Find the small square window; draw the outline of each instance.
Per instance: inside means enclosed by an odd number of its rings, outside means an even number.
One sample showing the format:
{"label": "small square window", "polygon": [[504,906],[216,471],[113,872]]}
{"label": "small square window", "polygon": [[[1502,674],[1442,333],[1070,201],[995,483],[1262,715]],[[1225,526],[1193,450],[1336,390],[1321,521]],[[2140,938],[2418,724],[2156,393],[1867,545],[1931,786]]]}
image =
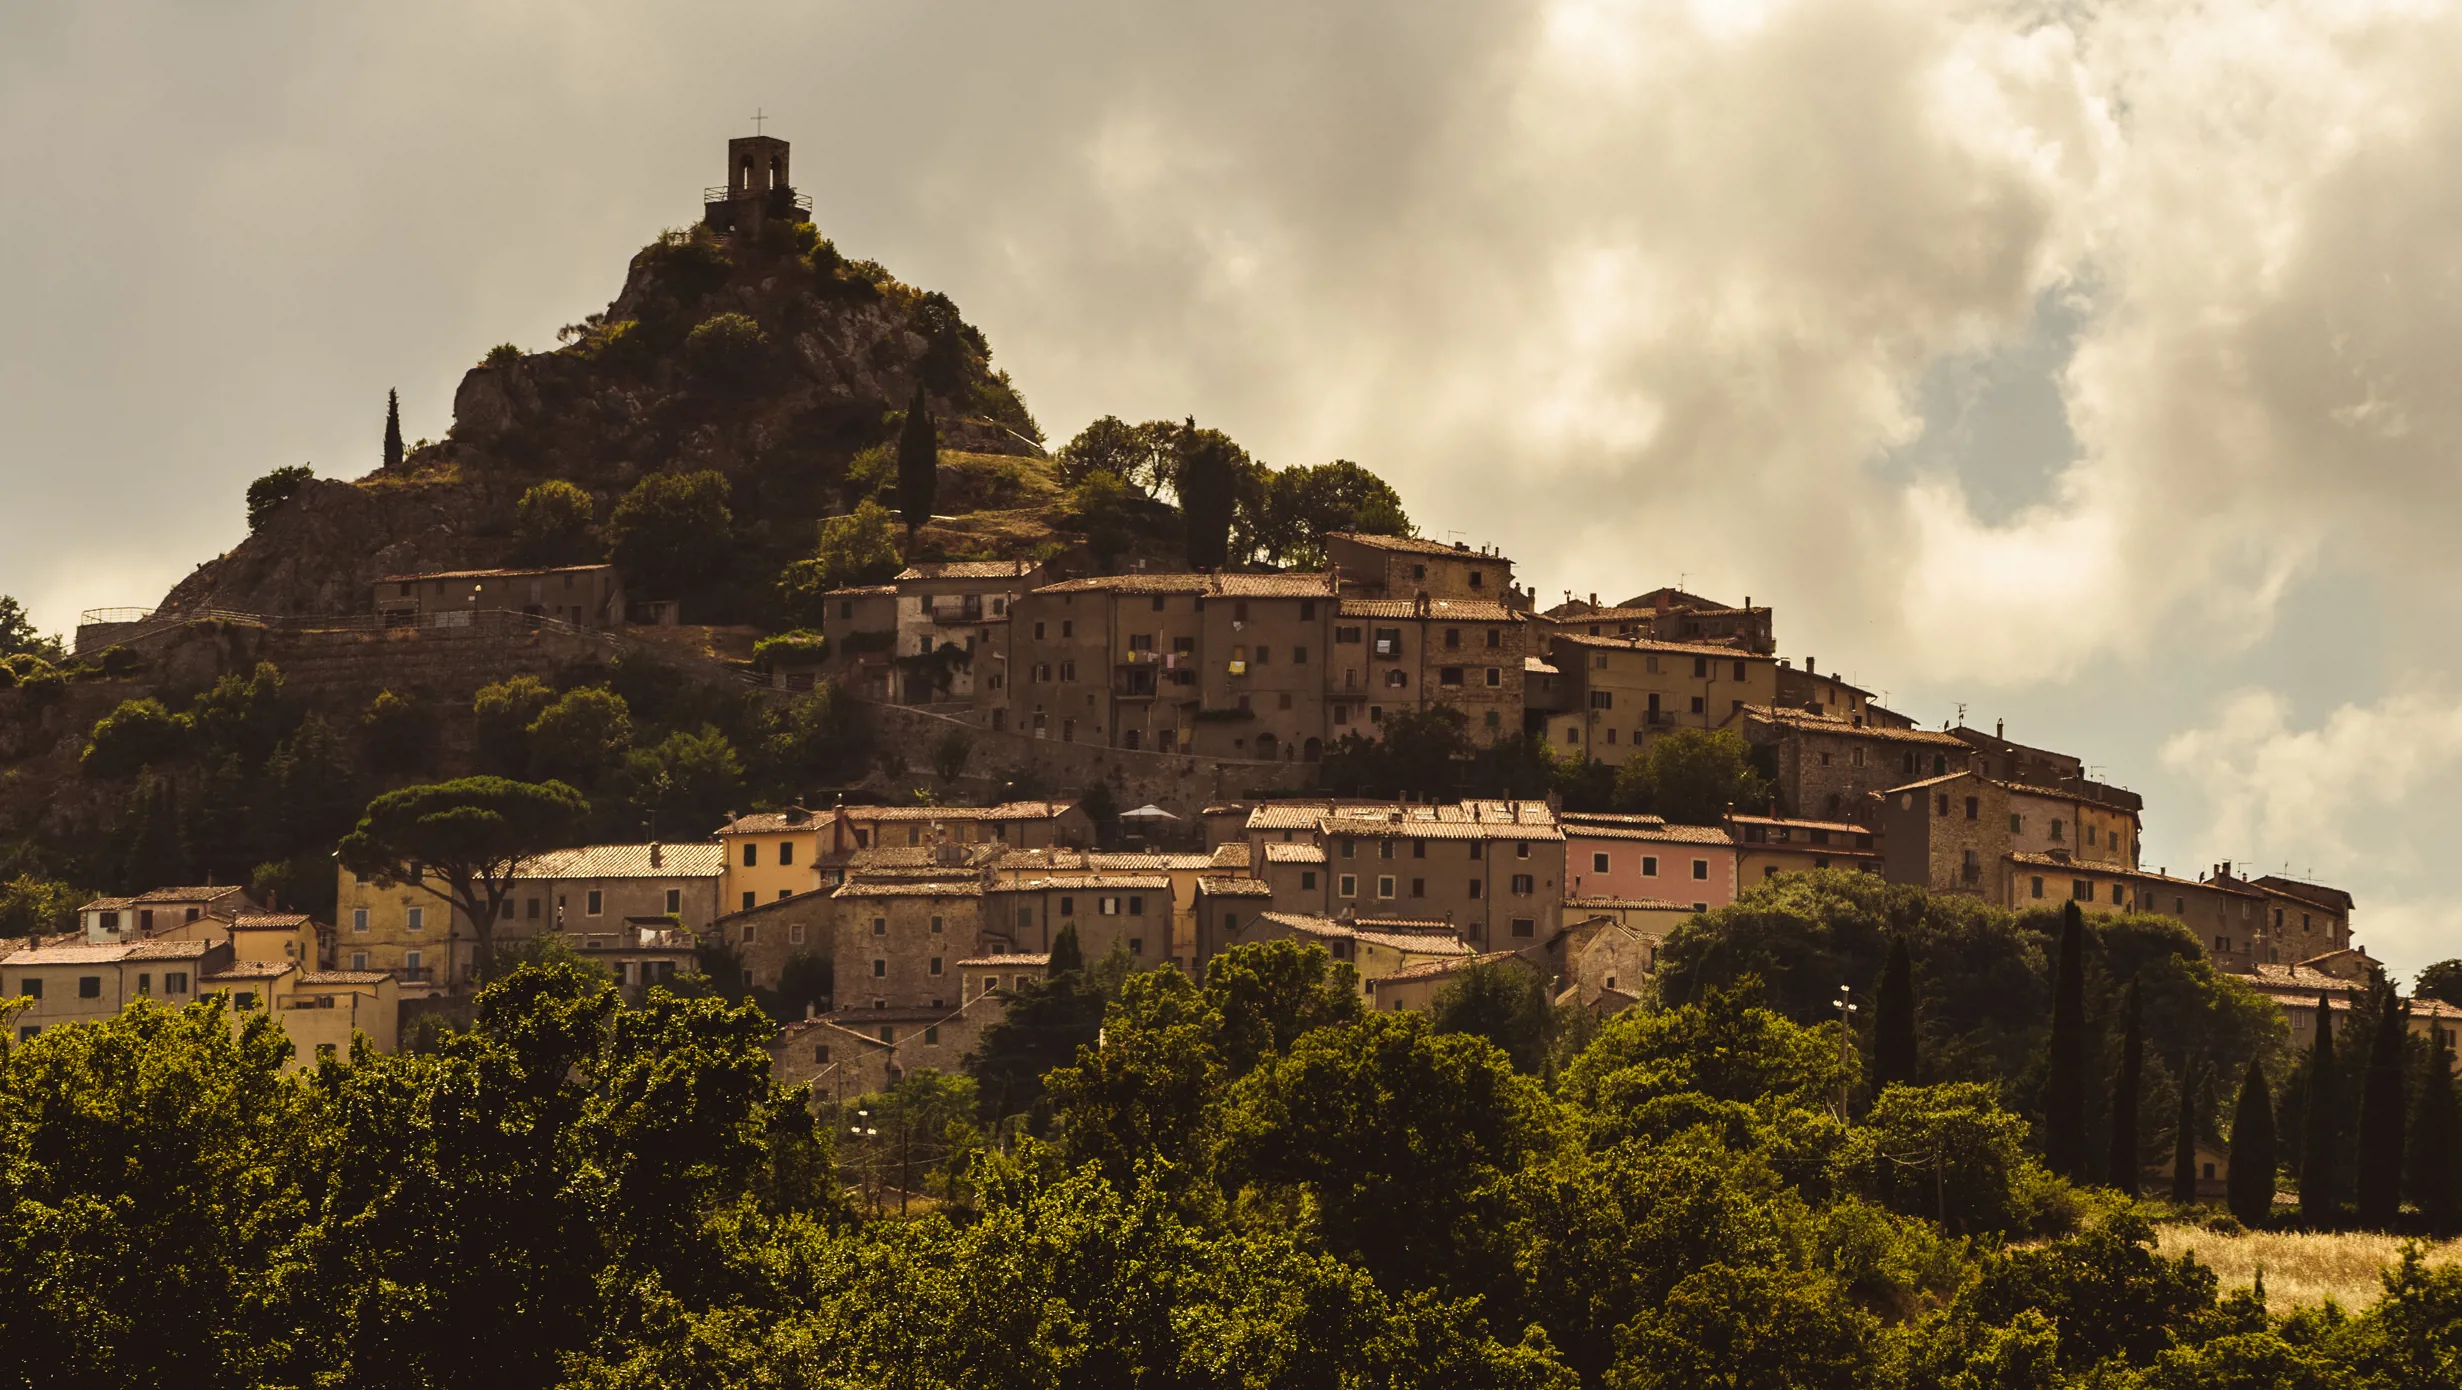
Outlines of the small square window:
{"label": "small square window", "polygon": [[1610,856],[1606,853],[1593,853],[1593,872],[1600,873],[1608,873],[1610,869]]}

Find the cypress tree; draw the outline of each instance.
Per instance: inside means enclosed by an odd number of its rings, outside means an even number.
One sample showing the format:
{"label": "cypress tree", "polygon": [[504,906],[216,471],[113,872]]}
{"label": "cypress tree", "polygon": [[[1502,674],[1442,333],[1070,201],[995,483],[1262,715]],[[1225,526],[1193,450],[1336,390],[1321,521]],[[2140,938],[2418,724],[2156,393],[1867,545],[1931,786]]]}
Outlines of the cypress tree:
{"label": "cypress tree", "polygon": [[2376,1024],[2363,1081],[2354,1194],[2361,1223],[2381,1229],[2390,1226],[2399,1214],[2407,1095],[2405,1077],[2408,1004],[2397,997],[2391,983],[2381,979],[2375,984]]}
{"label": "cypress tree", "polygon": [[2408,1190],[2411,1199],[2435,1231],[2452,1230],[2462,1195],[2457,1189],[2456,1113],[2451,1036],[2441,1028],[2436,1031],[2430,1063],[2420,1082],[2418,1099],[2409,1128]]}
{"label": "cypress tree", "polygon": [[1056,980],[1065,975],[1083,971],[1085,964],[1076,929],[1072,924],[1064,927],[1051,939],[1046,969],[1046,979]]}
{"label": "cypress tree", "polygon": [[897,444],[897,492],[901,514],[911,543],[918,528],[930,519],[936,498],[938,445],[935,425],[922,385],[916,385]]}
{"label": "cypress tree", "polygon": [[383,449],[383,467],[389,470],[399,469],[403,461],[404,449],[399,418],[398,391],[389,390]]}
{"label": "cypress tree", "polygon": [[2299,1198],[2302,1217],[2313,1224],[2332,1221],[2337,1203],[2338,1105],[2329,995],[2321,991],[2316,1005],[2317,1025],[2306,1067],[2303,1141],[2299,1180]]}
{"label": "cypress tree", "polygon": [[2139,1194],[2140,1164],[2138,1114],[2142,1059],[2141,1008],[2138,984],[2132,981],[2126,994],[2122,1056],[2112,1101],[2108,1181],[2113,1188],[2132,1199]]}
{"label": "cypress tree", "polygon": [[2251,1229],[2262,1229],[2271,1217],[2276,1171],[2273,1118],[2270,1096],[2260,1062],[2252,1057],[2238,1098],[2229,1148],[2228,1203],[2233,1215]]}
{"label": "cypress tree", "polygon": [[2064,909],[2056,971],[2045,1097],[2045,1155],[2050,1170],[2077,1183],[2088,1180],[2085,1144],[2085,1042],[2082,914],[2073,900]]}
{"label": "cypress tree", "polygon": [[1892,1084],[1916,1085],[1918,1062],[1914,996],[1911,980],[1911,957],[1904,935],[1894,937],[1876,995],[1874,1095]]}
{"label": "cypress tree", "polygon": [[1189,565],[1196,570],[1217,570],[1227,564],[1230,532],[1237,504],[1236,463],[1230,442],[1214,431],[1200,431],[1191,417],[1180,433],[1176,486],[1186,530],[1186,548]]}
{"label": "cypress tree", "polygon": [[2193,1057],[2183,1059],[2180,1075],[2174,1129],[2171,1198],[2175,1205],[2182,1207],[2193,1205],[2198,1199],[2196,1166],[2197,1110],[2195,1103],[2197,1063]]}

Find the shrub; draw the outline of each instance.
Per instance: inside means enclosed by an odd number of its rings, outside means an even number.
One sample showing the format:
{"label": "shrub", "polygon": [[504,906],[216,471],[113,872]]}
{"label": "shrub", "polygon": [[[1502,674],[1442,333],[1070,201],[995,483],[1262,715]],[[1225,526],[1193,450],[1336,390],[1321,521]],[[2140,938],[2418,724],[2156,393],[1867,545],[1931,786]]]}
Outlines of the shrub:
{"label": "shrub", "polygon": [[312,469],[306,465],[280,467],[251,482],[246,491],[247,518],[250,531],[258,529],[266,519],[313,477]]}
{"label": "shrub", "polygon": [[556,697],[552,689],[534,676],[520,675],[482,687],[474,696],[473,709],[477,749],[485,771],[512,778],[525,775],[528,762],[527,729]]}
{"label": "shrub", "polygon": [[114,645],[99,653],[94,660],[94,668],[106,677],[121,678],[131,675],[143,668],[144,660],[138,653],[126,647]]}
{"label": "shrub", "polygon": [[552,479],[538,483],[526,491],[517,504],[514,533],[523,562],[550,565],[587,563],[599,558],[591,533],[596,506],[589,492],[568,481]]}
{"label": "shrub", "polygon": [[369,766],[383,773],[412,773],[425,768],[434,741],[435,721],[433,713],[424,702],[387,688],[372,699],[359,718],[364,756]]}
{"label": "shrub", "polygon": [[783,666],[817,665],[825,658],[827,643],[824,634],[806,629],[799,629],[766,637],[755,642],[752,659],[757,670],[768,672]]}
{"label": "shrub", "polygon": [[733,267],[728,254],[715,239],[696,236],[690,231],[677,230],[666,233],[636,257],[636,264],[655,284],[673,294],[679,303],[688,307],[724,284]]}
{"label": "shrub", "polygon": [[534,774],[590,787],[611,770],[632,746],[633,729],[629,709],[622,697],[603,687],[576,688],[542,710],[526,730]]}
{"label": "shrub", "polygon": [[0,886],[0,938],[19,938],[65,931],[74,927],[76,907],[88,896],[66,883],[23,872]]}
{"label": "shrub", "polygon": [[686,338],[685,355],[696,377],[708,384],[734,390],[748,390],[761,384],[771,360],[770,339],[757,323],[741,313],[729,312],[716,315],[697,325]]}
{"label": "shrub", "polygon": [[124,702],[94,725],[81,756],[81,765],[88,774],[112,779],[135,774],[141,768],[170,761],[185,752],[192,730],[188,718],[173,715],[157,700],[150,697]]}
{"label": "shrub", "polygon": [[1918,1087],[1898,1084],[1884,1091],[1862,1124],[1853,1129],[1841,1164],[1850,1183],[1865,1195],[1906,1214],[1932,1217],[1954,1231],[1968,1233],[2009,1230],[2017,1221],[2017,1185],[2030,1161],[2024,1153],[2025,1120],[2000,1108],[1995,1088],[1978,1082]]}
{"label": "shrub", "polygon": [[510,343],[500,343],[488,351],[482,360],[483,365],[490,368],[507,368],[519,363],[524,355],[519,347]]}
{"label": "shrub", "polygon": [[726,504],[728,484],[719,472],[706,470],[692,473],[659,472],[643,478],[614,508],[603,530],[609,555],[624,571],[628,583],[647,598],[671,598],[716,572],[726,559],[733,518]]}

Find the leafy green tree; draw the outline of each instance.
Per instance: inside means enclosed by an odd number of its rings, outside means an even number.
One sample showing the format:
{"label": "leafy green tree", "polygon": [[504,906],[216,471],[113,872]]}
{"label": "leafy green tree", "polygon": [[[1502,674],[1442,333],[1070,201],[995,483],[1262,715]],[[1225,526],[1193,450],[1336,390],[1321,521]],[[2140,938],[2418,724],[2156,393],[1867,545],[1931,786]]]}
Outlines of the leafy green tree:
{"label": "leafy green tree", "polygon": [[2018,1230],[2031,1213],[2024,1209],[2033,1163],[2024,1151],[2025,1120],[2002,1109],[1992,1086],[1969,1082],[1927,1086],[1900,1085],[1882,1092],[1863,1122],[1851,1130],[1840,1167],[1851,1188],[1899,1212],[1936,1219],[1946,1229],[1966,1234]]}
{"label": "leafy green tree", "polygon": [[193,727],[186,717],[172,714],[155,698],[149,697],[123,702],[94,725],[80,758],[81,767],[88,775],[114,779],[135,775],[142,768],[168,763],[186,753]]}
{"label": "leafy green tree", "polygon": [[320,856],[355,823],[363,799],[349,742],[320,715],[310,713],[268,759],[264,780],[273,793],[271,816],[285,842],[313,849]]}
{"label": "leafy green tree", "polygon": [[2008,1247],[1981,1258],[1977,1278],[1961,1292],[1951,1311],[1952,1320],[1972,1319],[2006,1326],[2025,1310],[2039,1310],[2059,1329],[2058,1362],[2071,1375],[2114,1357],[2124,1366],[2144,1366],[2175,1342],[2176,1330],[2211,1310],[2215,1302],[2216,1276],[2191,1254],[2169,1259],[2156,1252],[2153,1227],[2136,1216],[2122,1212],[2075,1236],[2038,1245]]}
{"label": "leafy green tree", "polygon": [[2462,1157],[2457,1157],[2456,1142],[2462,1139],[2462,1125],[2457,1125],[2457,1110],[2453,1072],[2453,1045],[2451,1035],[2441,1028],[2436,1031],[2418,1083],[2416,1104],[2407,1131],[2406,1191],[2432,1229],[2449,1232],[2462,1214]]}
{"label": "leafy green tree", "polygon": [[945,784],[956,782],[963,774],[972,755],[975,739],[965,728],[951,728],[933,742],[931,754],[934,775]]}
{"label": "leafy green tree", "polygon": [[1213,1042],[1219,1026],[1202,993],[1177,970],[1155,970],[1132,974],[1105,1013],[1099,1048],[1080,1048],[1073,1064],[1053,1069],[1045,1078],[1063,1149],[1073,1162],[1095,1162],[1115,1185],[1131,1185],[1140,1165],[1157,1160],[1185,1171],[1199,1157],[1206,1112],[1224,1072]]}
{"label": "leafy green tree", "polygon": [[1544,1070],[1553,1020],[1552,1007],[1536,970],[1519,960],[1475,964],[1460,970],[1434,997],[1428,1010],[1431,1030],[1438,1034],[1467,1034],[1485,1038],[1511,1059],[1516,1071],[1534,1075]]}
{"label": "leafy green tree", "polygon": [[604,686],[575,687],[542,709],[525,730],[533,772],[546,778],[566,780],[585,788],[593,788],[621,763],[632,747],[634,728],[628,703],[622,697]]}
{"label": "leafy green tree", "polygon": [[562,479],[547,479],[528,488],[516,504],[514,530],[517,552],[524,563],[540,565],[572,565],[594,562],[601,554],[592,533],[596,507],[589,491]]}
{"label": "leafy green tree", "polygon": [[1191,417],[1174,442],[1175,487],[1186,528],[1185,554],[1192,570],[1214,570],[1226,567],[1230,557],[1230,537],[1237,504],[1240,473],[1249,464],[1245,452],[1219,431],[1199,428]]}
{"label": "leafy green tree", "polygon": [[193,881],[190,824],[184,813],[178,787],[174,781],[147,768],[140,771],[117,826],[114,887],[128,894]]}
{"label": "leafy green tree", "polygon": [[2143,1063],[2142,1008],[2138,987],[2132,982],[2127,992],[2124,1007],[2122,1053],[2113,1091],[2107,1173],[2108,1184],[2126,1197],[2138,1196],[2142,1159],[2137,1128]]}
{"label": "leafy green tree", "polygon": [[697,833],[699,827],[716,825],[742,792],[744,763],[722,731],[706,723],[696,730],[672,732],[652,747],[633,749],[625,758],[624,779],[630,788],[633,807],[656,814],[660,826],[685,827],[687,835]]}
{"label": "leafy green tree", "polygon": [[50,1027],[0,1058],[0,1195],[10,1215],[0,1257],[0,1378],[19,1385],[165,1384],[234,1387],[279,1382],[278,1357],[291,1332],[265,1295],[287,1240],[314,1202],[303,1158],[322,1140],[305,1092],[281,1072],[291,1050],[280,1028],[263,1012],[236,1028],[216,1003],[176,1011],[142,1006],[71,1027]]}
{"label": "leafy green tree", "polygon": [[898,505],[910,545],[920,526],[930,520],[936,498],[939,450],[935,423],[922,386],[919,382],[910,401],[897,444]]}
{"label": "leafy green tree", "polygon": [[22,873],[0,884],[0,938],[25,938],[71,930],[75,921],[75,910],[88,896],[67,883],[29,873]]}
{"label": "leafy green tree", "polygon": [[659,472],[646,475],[616,504],[603,529],[609,555],[622,570],[629,588],[650,598],[682,598],[723,569],[729,555],[734,517],[727,505],[728,485],[723,475],[711,469],[689,473]]}
{"label": "leafy green tree", "polygon": [[1091,422],[1055,455],[1061,481],[1075,488],[1098,476],[1110,476],[1150,497],[1168,484],[1174,468],[1173,453],[1179,427],[1164,420],[1131,426],[1112,415]]}
{"label": "leafy green tree", "polygon": [[1918,1046],[1911,958],[1904,934],[1892,936],[1889,952],[1878,988],[1875,1009],[1875,1055],[1873,1085],[1876,1096],[1892,1084],[1915,1085],[1918,1077]]}
{"label": "leafy green tree", "polygon": [[1602,1383],[1610,1390],[1668,1390],[1717,1384],[1811,1390],[1851,1390],[1871,1383],[1878,1329],[1876,1320],[1841,1299],[1827,1280],[1715,1262],[1678,1283],[1661,1306],[1644,1311],[1619,1337],[1619,1358]]}
{"label": "leafy green tree", "polygon": [[1676,729],[1653,738],[1643,752],[1620,768],[1617,779],[1618,803],[1654,812],[1677,824],[1718,825],[1731,807],[1753,807],[1770,800],[1770,786],[1752,766],[1750,745],[1733,730],[1703,730]]}
{"label": "leafy green tree", "polygon": [[2323,1224],[2334,1220],[2339,1204],[2340,1100],[2334,1046],[2330,996],[2320,992],[2315,1011],[2316,1025],[2304,1079],[2304,1127],[2298,1190],[2302,1217],[2312,1223]]}
{"label": "leafy green tree", "polygon": [[716,314],[695,326],[685,338],[685,358],[697,381],[727,394],[748,394],[767,382],[773,360],[771,342],[765,331],[750,317],[731,311]]}
{"label": "leafy green tree", "polygon": [[1100,567],[1108,571],[1135,544],[1146,518],[1138,511],[1139,495],[1115,473],[1096,470],[1074,485],[1068,494],[1067,513],[1070,522],[1086,536],[1086,543]]}
{"label": "leafy green tree", "polygon": [[1834,1032],[1795,1023],[1759,1003],[1760,982],[1749,977],[1732,988],[1708,990],[1700,1000],[1654,1011],[1627,1010],[1611,1018],[1588,1049],[1565,1071],[1558,1094],[1588,1114],[1594,1143],[1631,1136],[1660,1136],[1705,1119],[1702,1102],[1810,1111],[1826,1108],[1837,1097],[1840,1062]]}
{"label": "leafy green tree", "polygon": [[1450,798],[1458,794],[1466,771],[1477,750],[1469,734],[1467,716],[1449,705],[1391,711],[1379,726],[1379,736],[1372,739],[1356,733],[1346,735],[1327,751],[1319,774],[1327,790],[1339,796]]}
{"label": "leafy green tree", "polygon": [[1317,1029],[1354,1023],[1362,1011],[1355,974],[1349,965],[1335,962],[1322,945],[1292,941],[1271,941],[1236,946],[1213,957],[1207,964],[1205,996],[1217,1023],[1216,1047],[1231,1077],[1244,1076],[1268,1058],[1287,1052],[1299,1038]]}
{"label": "leafy green tree", "polygon": [[0,595],[0,658],[31,656],[56,665],[67,658],[58,638],[44,635],[34,625],[22,604],[12,596]]}
{"label": "leafy green tree", "polygon": [[1461,1035],[1434,1036],[1416,1013],[1368,1013],[1352,1024],[1316,1030],[1233,1085],[1220,1111],[1221,1140],[1214,1156],[1226,1188],[1300,1188],[1312,1196],[1327,1247],[1364,1265],[1385,1287],[1450,1287],[1463,1283],[1477,1195],[1488,1183],[1516,1172],[1554,1143],[1552,1115],[1536,1084],[1513,1073],[1508,1059],[1485,1040]]}
{"label": "leafy green tree", "polygon": [[1118,842],[1120,807],[1108,781],[1098,777],[1087,782],[1079,792],[1078,805],[1092,823],[1096,845],[1108,849]]}
{"label": "leafy green tree", "polygon": [[355,830],[341,841],[337,856],[342,866],[363,879],[408,883],[432,892],[459,908],[472,926],[480,969],[485,970],[493,955],[494,927],[520,861],[568,843],[589,809],[581,794],[561,782],[529,783],[493,777],[472,777],[399,789],[374,798]]}
{"label": "leafy green tree", "polygon": [[837,682],[816,682],[813,690],[795,698],[769,728],[762,741],[764,770],[776,781],[776,793],[790,797],[805,794],[814,786],[851,777],[868,763],[875,737],[859,703],[847,696]]}
{"label": "leafy green tree", "polygon": [[433,712],[424,702],[388,688],[379,692],[359,716],[359,732],[364,756],[369,767],[384,773],[415,773],[427,767],[433,747],[437,721]]}
{"label": "leafy green tree", "polygon": [[313,478],[312,468],[307,465],[278,467],[250,483],[246,491],[246,503],[248,526],[251,531],[259,529],[266,520]]}
{"label": "leafy green tree", "polygon": [[1024,1115],[1038,1129],[1048,1120],[1049,1108],[1044,1086],[1045,1074],[1073,1062],[1081,1048],[1093,1044],[1099,1035],[1107,1003],[1101,989],[1086,971],[1073,928],[1063,928],[1053,939],[1045,979],[1023,981],[1012,990],[1002,1017],[985,1027],[965,1067],[977,1080],[983,1118],[991,1122]]}
{"label": "leafy green tree", "polygon": [[382,449],[382,467],[388,470],[398,470],[404,461],[404,448],[397,390],[389,389]]}
{"label": "leafy green tree", "polygon": [[791,621],[808,626],[827,627],[832,620],[825,594],[843,587],[880,583],[892,578],[902,565],[895,520],[889,510],[867,497],[848,514],[823,519],[819,525],[819,543],[814,557],[789,564],[780,574],[777,587],[783,609]]}
{"label": "leafy green tree", "polygon": [[1389,484],[1362,466],[1344,459],[1318,466],[1298,466],[1273,472],[1266,481],[1267,523],[1259,540],[1275,564],[1307,569],[1320,568],[1326,563],[1325,536],[1337,533],[1408,536],[1416,534],[1399,495]]}
{"label": "leafy green tree", "polygon": [[480,687],[473,697],[474,734],[481,770],[498,775],[526,774],[530,761],[527,729],[557,698],[552,687],[530,675],[517,675]]}
{"label": "leafy green tree", "polygon": [[2064,906],[2054,980],[2052,1017],[2043,1095],[2044,1115],[2043,1139],[2047,1165],[2055,1173],[2078,1183],[2086,1180],[2086,1061],[2088,1045],[2084,1007],[2085,935],[2081,912],[2073,901]]}
{"label": "leafy green tree", "polygon": [[2227,1197],[2230,1210],[2248,1228],[2262,1230],[2270,1223],[2275,1191],[2276,1164],[2271,1097],[2260,1060],[2252,1058],[2239,1093],[2230,1141]]}
{"label": "leafy green tree", "polygon": [[[2462,1008],[2462,959],[2448,959],[2433,963],[2420,971],[2415,981],[2414,996],[2433,999]],[[0,653],[8,650],[4,638],[0,638]],[[0,598],[0,606],[9,601]],[[5,607],[0,607],[0,613],[5,613]]]}
{"label": "leafy green tree", "polygon": [[2390,1226],[2399,1212],[2405,1149],[2404,1134],[2408,1096],[2405,1073],[2408,1003],[2398,999],[2391,983],[2379,977],[2375,985],[2375,1024],[2364,1078],[2358,1129],[2358,1150],[2354,1189],[2359,1220],[2380,1230]]}
{"label": "leafy green tree", "polygon": [[245,770],[259,769],[297,725],[302,713],[286,692],[284,677],[272,663],[260,661],[246,677],[227,673],[193,701],[186,715],[194,729],[200,749],[208,758],[236,758]]}

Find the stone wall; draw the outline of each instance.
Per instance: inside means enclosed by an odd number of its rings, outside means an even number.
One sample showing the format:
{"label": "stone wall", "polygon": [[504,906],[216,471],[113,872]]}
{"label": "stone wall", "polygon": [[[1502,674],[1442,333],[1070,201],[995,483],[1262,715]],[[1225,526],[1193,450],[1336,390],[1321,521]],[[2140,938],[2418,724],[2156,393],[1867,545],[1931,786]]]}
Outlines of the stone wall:
{"label": "stone wall", "polygon": [[1122,810],[1152,803],[1192,823],[1208,802],[1239,798],[1253,791],[1298,792],[1314,784],[1316,765],[1302,762],[1261,762],[1121,749],[987,729],[962,719],[911,707],[872,704],[884,762],[902,759],[909,770],[929,770],[935,745],[952,730],[962,730],[974,740],[964,780],[970,784],[988,784],[988,794],[996,794],[1002,784],[1039,785],[1055,792],[1073,791],[1098,778],[1109,783]]}

